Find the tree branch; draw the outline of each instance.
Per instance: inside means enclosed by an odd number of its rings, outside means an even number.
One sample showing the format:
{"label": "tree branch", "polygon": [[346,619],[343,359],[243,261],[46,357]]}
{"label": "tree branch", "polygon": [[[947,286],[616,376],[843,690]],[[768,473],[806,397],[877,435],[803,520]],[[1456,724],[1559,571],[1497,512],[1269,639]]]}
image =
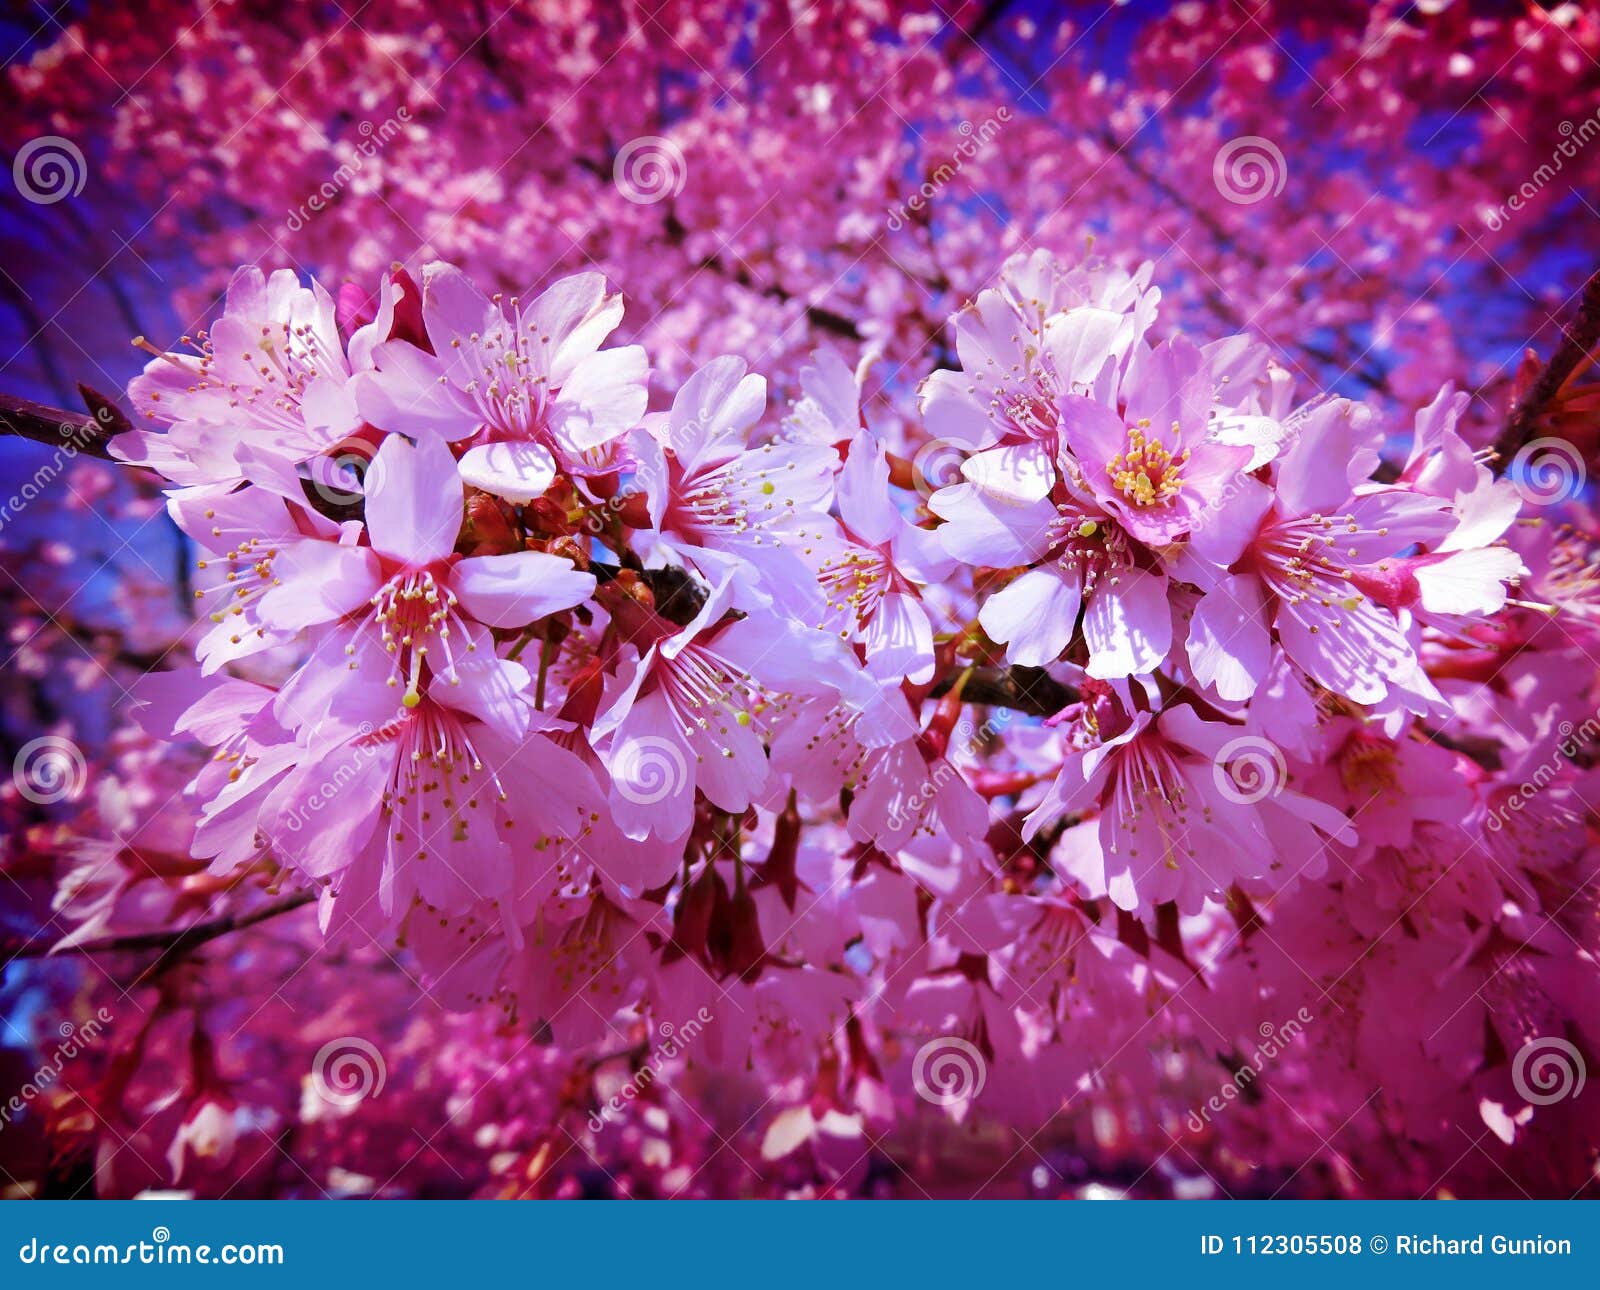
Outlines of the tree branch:
{"label": "tree branch", "polygon": [[1596,271],[1585,284],[1577,313],[1570,326],[1564,328],[1562,341],[1532,384],[1514,406],[1504,427],[1494,443],[1497,470],[1503,474],[1519,451],[1533,436],[1540,418],[1568,378],[1600,342],[1600,271]]}
{"label": "tree branch", "polygon": [[[1079,698],[1076,690],[1057,681],[1042,669],[1012,666],[1005,668],[976,668],[969,674],[962,690],[963,700],[974,704],[1011,709],[1025,714],[1044,717],[1052,716]],[[941,697],[953,688],[957,674],[934,685],[929,697]]]}
{"label": "tree branch", "polygon": [[[244,913],[229,914],[181,928],[111,936],[70,946],[58,952],[65,954],[87,955],[156,949],[162,951],[157,960],[144,975],[151,975],[166,963],[206,943],[236,931],[240,931],[301,907],[318,898],[315,891],[301,891]],[[46,957],[53,952],[53,943],[33,939],[7,948],[1,968],[16,960]]]}
{"label": "tree branch", "polygon": [[67,447],[75,454],[79,453],[107,460],[112,460],[107,445],[110,438],[131,429],[128,419],[109,398],[80,383],[78,388],[90,415],[56,408],[11,395],[0,394],[0,433],[23,438],[50,446]]}

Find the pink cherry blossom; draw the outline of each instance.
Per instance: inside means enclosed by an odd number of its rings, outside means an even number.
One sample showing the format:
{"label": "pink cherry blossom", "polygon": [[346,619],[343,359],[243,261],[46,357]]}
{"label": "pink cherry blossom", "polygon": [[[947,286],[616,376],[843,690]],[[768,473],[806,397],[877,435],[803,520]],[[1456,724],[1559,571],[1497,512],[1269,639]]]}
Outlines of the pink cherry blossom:
{"label": "pink cherry blossom", "polygon": [[[0,789],[7,1069],[60,1072],[0,1108],[7,1184],[17,1195],[376,1196],[1585,1196],[1597,1177],[1600,535],[1591,512],[1600,452],[1600,294],[1583,200],[1600,179],[1600,22],[1586,5],[1019,5],[599,6],[435,6],[368,0],[354,21],[318,6],[186,5],[78,5],[15,51],[0,121],[16,164],[6,275],[0,721],[15,761]],[[48,148],[83,169],[48,192]]]}

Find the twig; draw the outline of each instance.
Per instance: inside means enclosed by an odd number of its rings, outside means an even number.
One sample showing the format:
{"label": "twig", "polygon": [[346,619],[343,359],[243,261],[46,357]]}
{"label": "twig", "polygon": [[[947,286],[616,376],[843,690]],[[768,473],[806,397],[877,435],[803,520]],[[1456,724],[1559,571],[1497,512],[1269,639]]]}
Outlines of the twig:
{"label": "twig", "polygon": [[1576,316],[1564,330],[1562,341],[1532,384],[1516,404],[1495,443],[1496,469],[1503,473],[1519,451],[1533,435],[1538,421],[1563,384],[1600,342],[1600,271],[1596,271],[1586,283]]}
{"label": "twig", "polygon": [[90,414],[64,410],[10,395],[0,394],[0,433],[24,438],[50,446],[62,446],[79,453],[107,460],[111,459],[107,445],[110,438],[131,428],[127,418],[109,398],[80,383],[78,387]]}
{"label": "twig", "polygon": [[[971,668],[963,687],[962,699],[972,704],[1005,708],[1035,716],[1052,716],[1079,698],[1076,690],[1057,681],[1042,669],[1013,666],[1004,669],[988,668]],[[955,685],[953,676],[933,686],[930,697],[941,697]]]}
{"label": "twig", "polygon": [[[306,905],[318,897],[315,891],[300,891],[245,913],[229,914],[181,928],[110,936],[64,948],[58,953],[83,955],[156,949],[162,952],[156,963],[143,975],[149,975],[166,962],[220,937],[258,924]],[[22,943],[7,951],[0,968],[15,960],[45,957],[53,952],[54,942],[34,940]]]}

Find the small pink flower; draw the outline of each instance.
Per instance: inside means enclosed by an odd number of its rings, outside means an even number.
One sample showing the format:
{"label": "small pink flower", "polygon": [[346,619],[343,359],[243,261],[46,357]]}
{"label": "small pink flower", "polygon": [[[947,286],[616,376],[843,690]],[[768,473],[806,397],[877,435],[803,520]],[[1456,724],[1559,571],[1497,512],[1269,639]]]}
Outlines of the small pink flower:
{"label": "small pink flower", "polygon": [[423,315],[432,354],[403,341],[390,341],[375,350],[377,369],[355,383],[362,417],[378,427],[418,437],[437,436],[450,441],[472,440],[460,464],[466,482],[514,502],[524,503],[545,493],[557,470],[581,474],[615,470],[612,445],[638,423],[647,403],[647,365],[640,347],[600,348],[622,318],[621,296],[607,294],[604,276],[587,272],[559,280],[525,306],[519,298],[485,297],[456,267],[436,262],[424,270]]}
{"label": "small pink flower", "polygon": [[431,683],[452,689],[441,701],[519,731],[516,694],[526,683],[525,669],[495,655],[490,629],[522,626],[582,602],[595,590],[594,576],[576,571],[569,560],[536,551],[460,559],[454,552],[462,521],[463,485],[448,447],[438,437],[426,437],[416,447],[400,436],[387,437],[367,475],[365,513],[369,546],[303,542],[274,565],[275,584],[262,600],[261,613],[268,625],[286,631],[327,625],[309,662],[286,688],[284,702],[312,712],[330,708],[382,718],[393,713],[394,698],[358,693],[375,685],[398,691],[402,704],[414,708]]}
{"label": "small pink flower", "polygon": [[1065,438],[1075,466],[1088,489],[1134,538],[1156,548],[1170,544],[1197,526],[1251,459],[1251,449],[1214,442],[1210,436],[1213,380],[1198,349],[1184,340],[1172,339],[1153,349],[1137,348],[1131,357],[1118,399],[1106,402],[1074,396],[1063,397],[1061,409]]}

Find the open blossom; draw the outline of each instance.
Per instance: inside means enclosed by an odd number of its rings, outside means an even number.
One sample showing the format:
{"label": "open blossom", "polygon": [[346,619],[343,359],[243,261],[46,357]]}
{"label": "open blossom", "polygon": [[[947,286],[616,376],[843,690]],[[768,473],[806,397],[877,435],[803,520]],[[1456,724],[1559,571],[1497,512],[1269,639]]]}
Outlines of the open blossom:
{"label": "open blossom", "polygon": [[843,672],[832,678],[837,693],[825,693],[795,707],[778,730],[773,756],[787,770],[790,783],[808,801],[821,802],[848,790],[852,800],[846,823],[850,836],[892,855],[920,838],[937,838],[961,848],[979,843],[990,823],[988,807],[947,755],[949,733],[922,729],[895,685],[885,676]]}
{"label": "open blossom", "polygon": [[904,678],[920,685],[932,680],[934,666],[933,628],[918,587],[948,570],[950,562],[933,532],[912,523],[894,507],[884,505],[890,474],[882,441],[864,429],[853,440],[835,486],[844,541],[820,563],[816,576],[828,600],[822,625],[847,640],[859,642],[869,671],[887,678]]}
{"label": "open blossom", "polygon": [[[962,466],[963,480],[936,492],[929,505],[944,521],[938,534],[949,553],[967,563],[1024,570],[982,606],[979,620],[990,637],[1006,645],[1008,661],[1030,666],[1046,665],[1062,656],[1081,626],[1091,676],[1114,678],[1149,672],[1166,657],[1173,635],[1163,551],[1212,518],[1217,503],[1252,459],[1251,448],[1215,441],[1212,423],[1214,378],[1199,349],[1175,339],[1152,349],[1105,311],[1082,306],[1042,319],[1040,339],[1070,335],[1080,372],[1093,372],[1093,398],[1072,389],[1053,389],[1027,426],[1002,434],[1000,445],[974,453]],[[1133,347],[1120,376],[1118,343],[1125,339]]]}
{"label": "open blossom", "polygon": [[595,590],[594,576],[574,570],[570,560],[534,550],[460,559],[454,550],[462,521],[463,487],[451,453],[441,439],[428,437],[415,446],[393,435],[380,446],[367,479],[365,509],[368,546],[329,542],[300,545],[274,565],[274,588],[263,598],[262,615],[274,627],[289,630],[329,625],[305,670],[285,691],[312,708],[339,703],[357,706],[350,687],[381,685],[397,692],[401,704],[415,708],[430,685],[452,688],[449,704],[488,719],[514,722],[505,692],[520,689],[526,673],[519,665],[496,657],[489,628],[519,627],[582,602]]}
{"label": "open blossom", "polygon": [[267,620],[260,610],[280,578],[278,559],[302,547],[353,547],[362,528],[358,522],[339,524],[311,508],[292,474],[257,469],[248,465],[259,484],[231,491],[210,484],[175,491],[168,499],[168,513],[203,554],[197,562],[195,602],[211,625],[196,648],[207,674],[223,665],[288,641],[295,630]]}
{"label": "open blossom", "polygon": [[1430,404],[1417,413],[1413,443],[1399,482],[1421,493],[1450,500],[1457,525],[1428,553],[1390,560],[1383,572],[1393,600],[1420,611],[1425,620],[1461,615],[1490,615],[1505,607],[1509,589],[1525,571],[1522,558],[1501,541],[1522,509],[1522,499],[1513,481],[1497,478],[1461,436],[1458,423],[1470,399],[1447,384]]}
{"label": "open blossom", "polygon": [[1439,542],[1452,527],[1445,502],[1399,489],[1361,490],[1351,479],[1366,442],[1366,417],[1351,405],[1334,402],[1322,407],[1301,422],[1293,445],[1275,462],[1271,487],[1252,478],[1240,480],[1227,520],[1206,526],[1194,535],[1179,568],[1205,592],[1189,629],[1188,656],[1198,678],[1229,699],[1249,698],[1266,674],[1273,634],[1291,660],[1321,686],[1361,703],[1378,703],[1393,687],[1404,688],[1417,672],[1416,654],[1400,614],[1409,606],[1405,595],[1391,592],[1405,550]]}
{"label": "open blossom", "polygon": [[[325,898],[340,920],[373,927],[393,926],[416,901],[457,916],[494,906],[512,937],[567,876],[601,802],[591,776],[577,759],[536,732],[515,740],[460,712],[426,701],[381,726],[317,740],[262,804],[262,829],[291,865],[312,879],[327,880]],[[343,810],[326,810],[326,796],[335,790],[351,798]]]}
{"label": "open blossom", "polygon": [[559,470],[581,474],[614,471],[612,445],[638,423],[647,402],[645,354],[639,346],[600,348],[622,319],[622,297],[608,293],[603,275],[585,272],[560,280],[530,301],[486,297],[454,266],[435,262],[424,271],[422,312],[431,354],[403,340],[387,341],[374,351],[377,371],[363,375],[356,389],[361,416],[383,429],[419,437],[433,435],[452,441],[471,440],[460,464],[466,482],[517,503],[542,496]]}
{"label": "open blossom", "polygon": [[977,480],[951,486],[935,494],[929,505],[945,522],[936,531],[946,550],[958,560],[999,568],[1024,568],[1007,586],[985,599],[978,619],[990,637],[1005,644],[1009,662],[1041,667],[1058,659],[1081,629],[1090,676],[1110,678],[1152,671],[1167,655],[1172,633],[1166,574],[1156,560],[1090,495],[1078,492],[1063,478],[1041,495],[1007,492],[989,485],[995,471],[1005,471],[1004,448],[972,459],[967,465]]}
{"label": "open blossom", "polygon": [[663,554],[676,554],[713,584],[732,576],[740,603],[769,600],[776,589],[785,608],[801,609],[819,598],[807,570],[837,546],[836,528],[827,514],[839,457],[829,445],[779,441],[752,446],[751,437],[766,409],[766,382],[738,359],[727,355],[704,365],[683,384],[668,414],[634,437],[637,478],[645,493],[649,516]]}
{"label": "open blossom", "polygon": [[[378,317],[345,340],[339,330],[334,299],[317,283],[303,288],[292,269],[278,269],[268,277],[257,267],[240,268],[229,287],[224,312],[208,331],[198,332],[194,353],[158,353],[128,390],[139,427],[115,440],[115,452],[129,462],[152,466],[174,483],[189,485],[237,482],[245,473],[237,456],[241,448],[292,466],[329,451],[360,427],[352,384],[353,374],[370,368],[375,346],[387,337],[393,316],[393,291],[386,287]],[[163,434],[142,427],[151,423],[167,427]]]}
{"label": "open blossom", "polygon": [[[364,1152],[403,1132],[419,1098],[436,1097],[439,1147],[497,1193],[579,1185],[562,1158],[629,1156],[618,1190],[684,1190],[715,1152],[692,1115],[708,1097],[753,1095],[749,1144],[778,1189],[835,1193],[876,1184],[874,1158],[940,1115],[1035,1134],[1043,1174],[1155,1156],[1256,1185],[1339,1148],[1375,1178],[1417,1154],[1420,1191],[1458,1126],[1491,1129],[1496,1170],[1580,1133],[1588,1108],[1520,1101],[1510,1039],[1591,1043],[1593,822],[1595,540],[1586,516],[1539,515],[1495,469],[1480,408],[1448,384],[1448,345],[1400,370],[1352,369],[1370,403],[1294,394],[1313,365],[1250,334],[1210,341],[1183,269],[1164,304],[1143,239],[1114,226],[1121,261],[1035,249],[994,266],[935,219],[896,279],[808,280],[809,249],[768,264],[709,242],[704,181],[652,212],[614,182],[595,195],[591,248],[540,182],[491,245],[469,227],[427,230],[483,284],[526,272],[500,258],[541,225],[611,267],[654,218],[677,256],[623,267],[642,346],[611,346],[624,306],[599,272],[560,277],[525,298],[486,294],[453,265],[392,269],[374,302],[246,269],[197,355],[159,355],[132,390],[139,428],[117,450],[152,470],[193,557],[196,667],[157,670],[132,685],[131,720],[93,753],[93,791],[26,813],[74,771],[70,754],[0,795],[0,807],[38,821],[5,864],[99,965],[173,932],[149,976],[152,1024],[123,1026],[78,1134],[159,1124],[155,1176],[109,1190],[232,1179],[296,1104],[296,1157],[335,1135]],[[101,670],[132,679],[148,657],[95,619],[62,573],[18,596],[12,705],[49,701],[70,733]],[[269,1101],[262,1064],[307,1071],[323,1033],[284,1036],[236,1083],[259,1036],[235,1015],[304,975],[363,987],[296,1010],[300,1026],[383,1038],[391,1092],[335,1114],[312,1092]],[[33,531],[6,514],[6,568],[78,570],[70,519]],[[507,18],[489,63],[549,68],[589,42],[540,43],[544,15]],[[1282,293],[1284,314],[1260,312],[1261,336],[1337,332],[1338,320]],[[955,283],[975,296],[949,320],[854,307],[905,293],[942,312]],[[1267,1095],[1212,1116],[1211,1093],[1249,1070]],[[770,316],[729,311],[705,280],[728,277]],[[1039,230],[1040,248],[1078,240],[1072,212]],[[1409,448],[1383,431],[1420,402]],[[917,379],[948,344],[961,367]],[[228,1031],[227,1083],[206,1045]],[[769,389],[796,397],[788,417],[769,416]],[[826,117],[829,97],[808,83],[801,106]],[[384,1030],[363,1008],[389,988]],[[958,468],[923,489],[931,456]]]}
{"label": "open blossom", "polygon": [[1031,441],[1053,451],[1059,431],[1063,397],[1086,393],[1141,339],[1153,318],[1159,292],[1146,289],[1153,269],[1146,264],[1133,276],[1110,264],[1065,266],[1045,252],[1008,259],[997,286],[985,289],[952,323],[962,371],[936,371],[924,382],[921,393],[923,416],[933,439],[974,449]]}
{"label": "open blossom", "polygon": [[1212,376],[1195,346],[1176,338],[1152,349],[1135,349],[1120,389],[1106,402],[1075,396],[1063,398],[1061,411],[1072,462],[1090,491],[1134,537],[1152,547],[1167,546],[1199,525],[1251,459],[1250,449],[1216,442],[1211,438]]}
{"label": "open blossom", "polygon": [[732,584],[726,580],[710,594],[694,620],[681,629],[652,613],[618,605],[623,659],[591,728],[612,778],[611,807],[619,827],[632,838],[679,839],[691,826],[696,792],[722,811],[743,812],[763,792],[771,772],[761,736],[779,722],[786,697],[825,684],[827,674],[817,663],[817,646],[794,626],[767,615],[729,618]]}
{"label": "open blossom", "polygon": [[784,423],[786,436],[795,441],[822,444],[843,448],[865,425],[861,404],[861,383],[878,354],[870,347],[854,372],[833,349],[818,349],[800,372],[801,397],[797,399]]}
{"label": "open blossom", "polygon": [[[1137,712],[1122,731],[1089,750],[1069,755],[1044,799],[1028,817],[1027,836],[1033,836],[1070,814],[1088,814],[1092,821],[1077,827],[1095,832],[1099,854],[1075,872],[1095,896],[1104,893],[1122,910],[1146,909],[1170,899],[1188,913],[1238,881],[1267,878],[1276,852],[1263,812],[1277,807],[1329,834],[1349,834],[1348,825],[1340,812],[1274,784],[1272,793],[1241,792],[1230,778],[1225,751],[1238,731],[1203,719],[1187,706],[1168,707],[1157,716]],[[1309,827],[1295,840],[1308,846],[1284,849],[1286,854],[1312,860],[1317,844]]]}

